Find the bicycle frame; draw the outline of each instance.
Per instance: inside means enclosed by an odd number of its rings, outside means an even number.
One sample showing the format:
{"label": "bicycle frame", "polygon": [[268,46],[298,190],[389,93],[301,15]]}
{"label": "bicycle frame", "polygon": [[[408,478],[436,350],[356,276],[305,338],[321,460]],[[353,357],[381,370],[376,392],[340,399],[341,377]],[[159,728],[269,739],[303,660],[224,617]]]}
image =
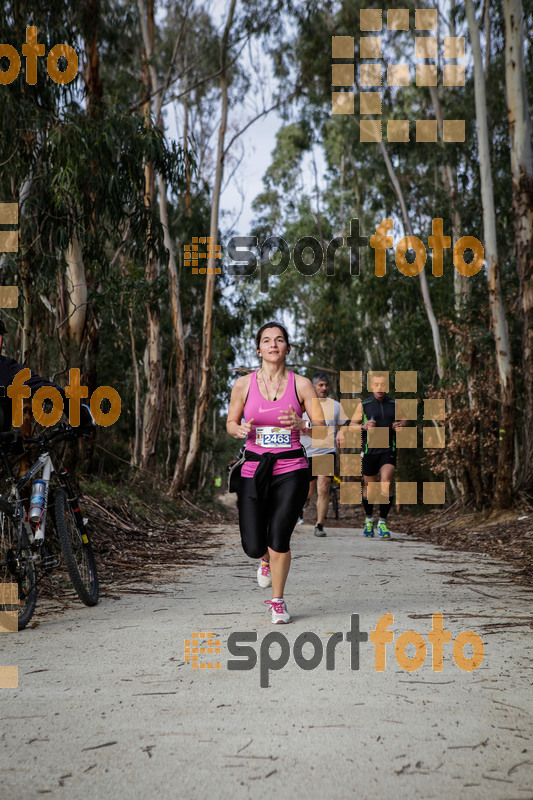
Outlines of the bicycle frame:
{"label": "bicycle frame", "polygon": [[9,478],[13,483],[16,496],[16,506],[21,506],[20,491],[42,470],[41,478],[45,483],[44,506],[42,515],[37,525],[33,525],[22,515],[23,522],[26,526],[30,542],[43,543],[45,536],[45,529],[48,506],[49,488],[52,473],[55,472],[67,493],[67,498],[78,524],[83,532],[82,537],[83,541],[86,545],[88,540],[85,528],[86,520],[81,513],[79,506],[73,507],[75,498],[68,475],[68,471],[64,468],[56,470],[54,466],[49,451],[44,451],[26,473],[17,481],[14,476],[8,458],[3,467],[9,467],[8,472]]}
{"label": "bicycle frame", "polygon": [[30,539],[37,543],[44,542],[46,518],[48,505],[49,487],[51,475],[54,470],[53,464],[50,456],[48,452],[43,452],[24,476],[16,483],[15,488],[18,496],[21,489],[25,486],[42,470],[42,474],[41,479],[45,482],[44,503],[43,511],[37,525],[33,526],[28,524],[33,534]]}
{"label": "bicycle frame", "polygon": [[[35,609],[36,586],[41,577],[60,565],[58,555],[45,544],[45,531],[48,510],[53,515],[57,539],[73,588],[85,605],[92,606],[98,604],[99,588],[96,562],[86,526],[88,520],[83,517],[77,494],[72,487],[67,470],[59,459],[59,466],[54,466],[48,442],[59,437],[70,438],[79,435],[62,426],[37,437],[25,439],[0,435],[0,461],[3,465],[9,488],[9,497],[0,497],[0,511],[10,518],[17,531],[18,543],[16,557],[14,544],[7,548],[2,545],[6,553],[4,561],[0,566],[16,577],[19,584],[19,629],[26,627]],[[34,481],[38,475],[45,486],[42,495],[42,507],[32,522],[29,517],[31,505],[21,495],[22,490]],[[34,446],[39,447],[39,455],[24,475],[17,479],[8,453],[12,452],[23,453]],[[50,496],[50,482],[54,472],[61,486],[54,490],[53,507],[49,508]],[[43,573],[37,578],[36,567]],[[15,533],[12,527],[11,542]]]}

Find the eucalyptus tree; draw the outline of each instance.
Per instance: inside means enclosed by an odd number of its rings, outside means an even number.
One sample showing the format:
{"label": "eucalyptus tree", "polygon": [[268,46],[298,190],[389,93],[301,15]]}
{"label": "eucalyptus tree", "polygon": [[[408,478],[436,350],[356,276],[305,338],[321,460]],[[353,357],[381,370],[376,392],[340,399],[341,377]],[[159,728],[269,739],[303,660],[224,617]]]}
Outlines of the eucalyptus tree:
{"label": "eucalyptus tree", "polygon": [[[108,30],[116,31],[115,8],[106,4],[107,17],[98,17],[98,3],[88,2],[81,7],[57,2],[52,9],[34,8],[29,16],[23,14],[19,3],[8,4],[0,22],[2,42],[24,42],[26,25],[33,22],[45,43],[70,42],[79,54],[79,69],[75,79],[65,86],[52,81],[45,71],[46,59],[39,59],[36,85],[27,85],[23,73],[0,92],[0,114],[11,121],[0,142],[0,161],[4,164],[0,177],[1,200],[20,203],[20,252],[4,259],[22,289],[22,359],[26,358],[31,348],[38,347],[42,370],[61,374],[72,365],[83,366],[91,335],[86,324],[85,304],[93,304],[97,327],[107,283],[113,277],[119,255],[133,263],[144,260],[147,247],[165,259],[162,230],[157,217],[147,213],[143,199],[143,160],[150,157],[162,174],[178,184],[183,173],[179,146],[166,144],[158,132],[146,130],[140,113],[130,111],[129,104],[115,94],[106,99],[105,80],[99,69],[99,51],[109,48]],[[53,319],[51,340],[38,336],[49,314]],[[96,371],[92,372],[89,389],[95,388]],[[87,44],[84,57],[80,45]],[[147,231],[153,232],[147,244]]]}
{"label": "eucalyptus tree", "polygon": [[[445,91],[439,87],[381,87],[383,130],[388,119],[411,119],[411,142],[361,143],[355,116],[331,116],[331,36],[352,35],[355,42],[354,62],[357,71],[359,19],[360,3],[326,3],[317,1],[295,9],[297,30],[292,47],[281,52],[281,61],[288,74],[292,69],[300,94],[288,113],[293,128],[304,129],[309,140],[322,146],[326,160],[321,215],[332,234],[345,233],[349,218],[359,219],[362,233],[371,236],[378,221],[392,216],[396,228],[424,239],[431,233],[431,220],[442,217],[445,233],[452,232],[453,246],[460,237],[468,234],[484,240],[490,278],[487,282],[483,271],[466,279],[452,267],[451,249],[445,257],[443,277],[431,276],[429,264],[425,269],[432,302],[425,307],[433,334],[434,348],[424,329],[424,315],[408,280],[388,265],[386,277],[371,280],[366,250],[360,277],[338,285],[321,281],[320,274],[308,280],[288,271],[274,281],[269,299],[258,299],[259,308],[271,308],[293,303],[290,307],[304,306],[308,320],[301,335],[314,357],[320,350],[324,336],[315,337],[315,332],[331,325],[333,347],[361,352],[370,366],[381,360],[396,368],[399,363],[420,370],[425,388],[438,383],[448,402],[450,439],[445,453],[438,456],[448,473],[452,490],[467,498],[474,493],[476,505],[494,502],[505,504],[509,501],[513,462],[512,453],[514,414],[510,373],[519,319],[510,317],[506,333],[506,310],[519,286],[512,272],[512,257],[500,263],[501,287],[495,279],[492,240],[503,253],[513,246],[511,199],[503,99],[503,22],[499,9],[486,3],[483,23],[487,42],[482,72],[491,87],[485,107],[490,141],[481,162],[494,165],[494,191],[496,215],[491,234],[483,217],[487,192],[481,185],[477,147],[442,142],[443,119],[464,118],[468,141],[475,141],[474,81],[467,63],[465,86]],[[265,177],[265,190],[256,200],[260,230],[290,229],[295,223],[280,187],[272,179],[274,165],[283,158],[283,149],[279,142]],[[382,32],[390,62],[411,62],[413,12],[411,8],[411,32]],[[463,7],[452,2],[447,20],[439,10],[439,28],[446,25],[451,36],[466,34]],[[413,142],[413,119],[436,119],[439,143]],[[298,207],[299,222],[320,239],[311,190]],[[501,384],[501,405],[491,399],[489,388],[494,377]],[[339,320],[349,320],[341,338]],[[383,15],[397,4],[384,3]],[[288,157],[286,175],[293,171]],[[528,216],[520,222],[524,233]],[[438,364],[438,372],[430,368],[431,362]]]}
{"label": "eucalyptus tree", "polygon": [[533,488],[533,166],[531,146],[531,116],[527,93],[524,48],[524,37],[525,19],[521,0],[504,0],[503,7],[505,26],[505,73],[508,117],[509,125],[515,245],[519,283],[519,305],[522,327],[522,378],[524,407],[523,412],[524,441],[520,460],[521,464],[520,484],[523,489],[530,492]]}
{"label": "eucalyptus tree", "polygon": [[468,20],[474,63],[474,71],[477,131],[484,226],[484,239],[490,309],[494,335],[502,409],[500,424],[500,445],[498,455],[498,480],[496,492],[496,502],[499,507],[507,507],[511,501],[515,413],[514,403],[515,397],[509,333],[502,295],[499,260],[496,238],[496,222],[487,121],[487,112],[485,78],[483,69],[478,25],[472,0],[465,0],[466,15]]}
{"label": "eucalyptus tree", "polygon": [[[189,177],[189,160],[195,159],[195,181],[208,190],[209,216],[207,223],[194,216],[195,193],[188,176],[184,204],[180,198],[174,198],[174,209],[170,209],[167,187],[159,180],[160,212],[166,234],[165,242],[169,253],[169,269],[176,376],[175,387],[179,443],[170,490],[174,495],[189,483],[205,438],[207,411],[212,400],[213,362],[218,355],[213,349],[215,325],[228,323],[228,317],[220,305],[220,289],[223,279],[216,276],[214,258],[207,260],[208,273],[204,279],[203,304],[197,303],[194,319],[186,320],[184,287],[194,283],[179,274],[179,251],[186,234],[203,235],[192,226],[207,228],[213,243],[219,240],[219,200],[225,172],[232,157],[232,148],[243,131],[269,111],[269,107],[262,107],[255,116],[242,124],[229,116],[230,109],[247,95],[251,82],[241,63],[243,50],[251,42],[274,33],[278,3],[265,5],[263,14],[258,14],[257,3],[229,1],[225,10],[220,33],[216,32],[212,21],[200,4],[168,5],[160,30],[158,52],[154,50],[151,61],[152,85],[163,107],[178,100],[182,108],[183,129],[177,132],[189,138],[186,144],[186,170]],[[192,353],[187,342],[193,331],[196,338]],[[200,295],[195,284],[193,297],[195,304]],[[160,69],[157,76],[153,65]]]}

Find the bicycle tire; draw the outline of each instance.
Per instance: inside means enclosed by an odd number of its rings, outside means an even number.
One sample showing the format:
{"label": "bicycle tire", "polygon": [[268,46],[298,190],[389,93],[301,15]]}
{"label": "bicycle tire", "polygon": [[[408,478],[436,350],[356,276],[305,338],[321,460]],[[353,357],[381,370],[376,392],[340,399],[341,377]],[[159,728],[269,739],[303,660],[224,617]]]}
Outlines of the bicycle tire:
{"label": "bicycle tire", "polygon": [[85,529],[80,529],[73,511],[69,503],[64,489],[60,489],[55,495],[55,520],[57,533],[70,577],[74,588],[80,599],[85,605],[92,606],[98,604],[99,594],[99,584],[96,563],[93,549]]}
{"label": "bicycle tire", "polygon": [[18,614],[18,631],[22,630],[27,626],[33,615],[35,609],[37,597],[36,568],[26,530],[22,530],[20,549],[18,539],[18,526],[12,517],[0,512],[0,586],[11,583],[16,583],[18,590],[18,603],[3,602],[4,598],[0,598],[0,611]]}

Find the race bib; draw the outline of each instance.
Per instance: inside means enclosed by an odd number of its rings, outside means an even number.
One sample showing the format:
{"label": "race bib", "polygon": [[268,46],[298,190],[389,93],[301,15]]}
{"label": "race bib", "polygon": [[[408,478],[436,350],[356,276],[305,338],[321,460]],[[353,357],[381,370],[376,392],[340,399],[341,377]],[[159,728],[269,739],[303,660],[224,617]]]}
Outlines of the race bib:
{"label": "race bib", "polygon": [[255,444],[261,447],[268,448],[290,448],[291,444],[291,430],[275,427],[258,427],[255,429],[256,435]]}

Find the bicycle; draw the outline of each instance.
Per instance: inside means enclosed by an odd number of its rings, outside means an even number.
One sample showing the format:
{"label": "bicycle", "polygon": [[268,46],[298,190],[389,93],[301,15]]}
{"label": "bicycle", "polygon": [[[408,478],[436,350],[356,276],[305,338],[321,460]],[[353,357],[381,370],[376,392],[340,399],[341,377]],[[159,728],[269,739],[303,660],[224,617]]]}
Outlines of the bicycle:
{"label": "bicycle", "polygon": [[[4,586],[4,596],[0,596],[0,611],[18,613],[18,630],[25,629],[34,612],[37,598],[38,570],[46,575],[59,565],[59,560],[45,544],[45,531],[51,476],[55,473],[61,486],[52,492],[53,516],[58,539],[72,584],[82,602],[89,606],[97,605],[99,597],[99,585],[95,557],[78,500],[72,488],[67,469],[62,465],[58,470],[53,463],[49,445],[54,440],[64,440],[78,437],[81,432],[61,423],[49,431],[32,438],[23,439],[11,433],[0,433],[0,457],[10,488],[9,496],[0,498],[0,587]],[[23,454],[35,446],[39,449],[39,456],[26,473],[17,480],[8,453]],[[21,491],[32,480],[32,496],[26,513],[26,499],[21,497]],[[16,597],[8,596],[6,584],[16,585]],[[41,479],[34,480],[40,473]]]}

